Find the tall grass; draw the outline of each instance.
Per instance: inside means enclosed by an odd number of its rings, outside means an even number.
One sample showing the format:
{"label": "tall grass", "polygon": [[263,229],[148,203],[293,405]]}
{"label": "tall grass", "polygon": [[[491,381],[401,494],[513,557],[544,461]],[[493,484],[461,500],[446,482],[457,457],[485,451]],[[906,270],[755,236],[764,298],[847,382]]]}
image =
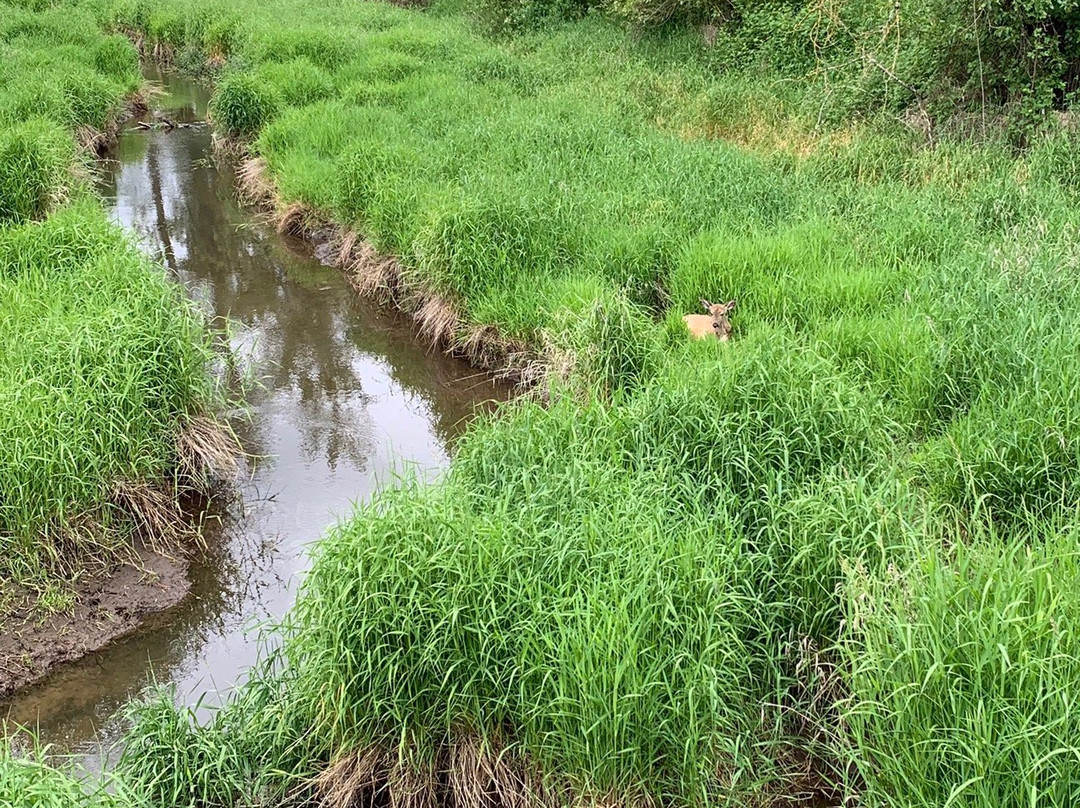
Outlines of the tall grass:
{"label": "tall grass", "polygon": [[986,530],[965,543],[950,545],[932,541],[910,548],[903,561],[878,573],[852,569],[850,587],[851,620],[843,645],[851,697],[844,718],[858,753],[854,757],[871,805],[930,806],[957,804],[976,806],[1069,805],[1077,802],[1080,776],[1076,698],[1080,680],[1076,649],[1075,602],[1079,594],[1075,523],[1030,526],[1027,543]]}
{"label": "tall grass", "polygon": [[[177,722],[194,740],[149,753],[145,742],[132,743],[125,766],[139,778],[170,785],[150,790],[159,800],[176,791],[171,755],[180,754],[189,768],[203,772],[198,799],[220,800],[220,783],[240,794],[266,787],[266,760],[295,777],[309,777],[343,755],[379,748],[414,772],[458,770],[461,744],[474,737],[526,768],[535,767],[557,793],[681,804],[741,800],[803,786],[790,760],[821,752],[806,733],[800,667],[811,664],[842,618],[835,593],[845,557],[881,558],[896,539],[905,500],[888,480],[866,481],[889,426],[881,410],[861,406],[843,386],[770,385],[770,373],[808,379],[827,365],[763,338],[696,377],[654,380],[625,402],[580,405],[566,397],[547,407],[522,402],[472,433],[459,450],[449,480],[433,488],[410,485],[384,495],[332,532],[317,548],[314,568],[285,627],[286,642],[278,668],[240,695],[210,730],[190,726],[184,717],[157,708],[137,725],[140,736],[158,738]],[[870,515],[871,524],[851,531],[842,516]],[[858,482],[839,470],[846,466],[863,470]],[[283,790],[296,782],[279,776],[272,786]],[[404,788],[387,769],[390,789]],[[748,418],[748,401],[764,407]],[[784,447],[784,435],[802,436]]]}
{"label": "tall grass", "polygon": [[5,1],[0,4],[0,114],[0,126],[8,126],[38,117],[47,119],[73,132],[83,129],[107,130],[122,112],[127,96],[138,88],[141,82],[136,50],[125,38],[103,35],[92,7],[69,3],[46,4],[35,8]]}
{"label": "tall grass", "polygon": [[[858,798],[868,805],[1071,805],[1080,768],[1070,736],[1078,687],[1070,656],[1075,501],[1080,481],[1078,382],[1075,136],[1064,129],[1017,154],[994,143],[926,142],[893,121],[851,121],[823,130],[800,84],[768,85],[758,73],[714,74],[715,55],[678,33],[629,38],[620,27],[597,17],[496,43],[481,37],[450,3],[421,13],[368,2],[101,2],[86,3],[102,25],[138,34],[149,49],[229,57],[214,103],[214,117],[264,162],[281,204],[361,233],[400,262],[405,306],[435,296],[454,316],[457,341],[490,332],[533,348],[552,368],[550,407],[522,401],[470,431],[443,483],[387,492],[327,535],[284,631],[284,645],[212,724],[200,727],[159,699],[141,712],[123,767],[129,780],[162,806],[281,800],[293,789],[321,788],[336,799],[437,799],[475,806],[520,788],[555,805],[577,798],[672,805],[741,804],[803,793]],[[702,297],[738,300],[731,342],[689,342],[680,319]]]}
{"label": "tall grass", "polygon": [[105,217],[99,205],[90,198],[79,146],[93,146],[116,124],[129,95],[141,85],[136,51],[127,39],[102,32],[93,9],[73,4],[14,5],[0,2],[0,346],[0,580],[11,594],[19,585],[33,588],[77,575],[87,563],[113,564],[124,552],[132,525],[123,515],[131,502],[131,486],[165,481],[177,468],[176,442],[187,418],[200,413],[214,395],[207,374],[208,355],[198,320],[175,287]]}
{"label": "tall grass", "polygon": [[36,750],[31,756],[17,755],[6,743],[0,746],[0,803],[18,808],[135,808],[142,805],[134,793],[124,787],[122,782],[109,778],[107,787],[104,782],[96,782],[76,772],[50,765],[46,750]]}
{"label": "tall grass", "polygon": [[[0,356],[0,503],[0,575],[6,580],[29,580],[55,568],[71,571],[88,555],[106,554],[104,548],[89,550],[95,538],[116,549],[124,543],[123,531],[99,531],[122,514],[116,486],[122,483],[165,479],[175,466],[175,442],[185,417],[196,414],[211,393],[206,373],[207,355],[197,320],[178,291],[132,247],[101,222],[101,210],[90,201],[61,212],[42,225],[31,224],[0,234],[0,266],[21,270],[0,278],[0,336],[6,348]],[[50,250],[42,261],[43,246],[66,241],[64,232],[76,222],[86,228],[68,262]],[[69,553],[82,539],[84,555]]]}
{"label": "tall grass", "polygon": [[73,158],[70,136],[57,125],[44,121],[32,121],[0,131],[0,222],[21,222],[41,217],[59,202],[65,191],[67,177]]}

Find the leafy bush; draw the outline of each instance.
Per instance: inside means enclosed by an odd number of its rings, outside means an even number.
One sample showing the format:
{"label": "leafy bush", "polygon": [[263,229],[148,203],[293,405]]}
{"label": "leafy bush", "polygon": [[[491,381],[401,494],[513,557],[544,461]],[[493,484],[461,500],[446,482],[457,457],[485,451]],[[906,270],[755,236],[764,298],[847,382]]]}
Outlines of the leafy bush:
{"label": "leafy bush", "polygon": [[1080,79],[1080,3],[1070,0],[1058,4],[1037,0],[989,0],[967,5],[938,0],[920,0],[900,7],[883,1],[868,3],[846,2],[827,24],[828,44],[820,55],[832,62],[851,52],[857,58],[860,74],[851,73],[844,81],[861,85],[868,99],[882,100],[897,110],[914,103],[925,104],[932,115],[945,116],[954,111],[1016,105],[1028,114],[1066,106]]}
{"label": "leafy bush", "polygon": [[501,34],[537,28],[546,23],[580,17],[591,8],[600,4],[591,0],[476,0],[472,8],[474,13],[484,28],[491,33]]}
{"label": "leafy bush", "polygon": [[[969,5],[941,0],[915,0],[899,5],[890,0],[845,0],[827,5],[813,0],[649,0],[606,0],[603,8],[637,25],[708,23],[707,39],[715,48],[716,60],[746,66],[765,61],[773,67],[803,73],[815,67],[829,69],[825,100],[834,113],[842,116],[870,111],[882,103],[894,111],[916,106],[934,119],[955,117],[957,111],[983,111],[1013,106],[1011,126],[1022,128],[1036,122],[1038,113],[1069,107],[1080,85],[1080,1],[1049,3],[1044,0],[985,0]],[[985,119],[965,125],[985,125]]]}

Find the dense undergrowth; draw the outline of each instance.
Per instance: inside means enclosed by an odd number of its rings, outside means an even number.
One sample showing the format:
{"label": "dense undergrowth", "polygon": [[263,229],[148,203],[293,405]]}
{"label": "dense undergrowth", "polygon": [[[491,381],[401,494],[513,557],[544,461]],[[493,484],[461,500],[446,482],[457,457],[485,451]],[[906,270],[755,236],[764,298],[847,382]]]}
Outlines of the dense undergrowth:
{"label": "dense undergrowth", "polygon": [[978,137],[1003,134],[1020,144],[1056,117],[1047,113],[1071,109],[1080,85],[1080,7],[1078,0],[978,0],[969,4],[934,0],[683,0],[459,0],[486,30],[498,34],[544,27],[555,21],[599,13],[625,22],[637,30],[695,25],[709,47],[708,63],[722,69],[753,69],[800,82],[805,103],[821,119],[838,120],[879,110],[917,122],[930,137],[959,132]]}
{"label": "dense undergrowth", "polygon": [[125,37],[103,34],[92,13],[72,8],[31,9],[0,2],[0,587],[0,607],[22,587],[41,589],[69,582],[92,564],[113,564],[129,548],[133,511],[154,522],[155,487],[168,481],[177,468],[177,443],[186,420],[201,413],[212,395],[207,368],[208,354],[200,324],[178,290],[110,223],[89,188],[85,151],[105,143],[142,81],[136,51]]}
{"label": "dense undergrowth", "polygon": [[[1021,154],[994,140],[935,142],[883,120],[818,128],[798,82],[770,83],[756,73],[715,73],[710,54],[692,36],[667,32],[630,39],[621,26],[593,17],[496,43],[477,34],[458,9],[438,5],[424,13],[368,2],[85,0],[103,29],[123,31],[181,64],[228,61],[211,108],[218,130],[245,139],[275,187],[279,212],[361,233],[400,263],[398,302],[440,322],[451,344],[486,337],[532,348],[551,368],[552,403],[520,401],[469,431],[444,482],[386,492],[324,538],[297,605],[283,626],[286,641],[210,725],[198,725],[164,698],[139,706],[120,776],[154,806],[265,805],[319,791],[335,806],[390,795],[391,804],[567,804],[578,799],[639,804],[757,804],[794,796],[848,798],[870,806],[1068,806],[1080,796],[1076,650],[1080,312],[1076,141],[1066,128],[1039,137]],[[731,342],[689,342],[679,318],[702,298],[738,300]]]}

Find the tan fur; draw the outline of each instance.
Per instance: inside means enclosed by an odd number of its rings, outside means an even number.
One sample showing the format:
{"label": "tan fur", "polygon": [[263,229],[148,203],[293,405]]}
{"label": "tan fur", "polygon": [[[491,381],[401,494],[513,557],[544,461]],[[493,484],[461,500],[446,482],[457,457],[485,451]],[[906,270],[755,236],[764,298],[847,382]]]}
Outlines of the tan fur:
{"label": "tan fur", "polygon": [[701,303],[709,315],[688,314],[682,318],[693,338],[700,339],[714,337],[722,341],[728,341],[732,328],[729,317],[730,312],[734,309],[736,301],[734,299],[725,304],[713,304],[702,298]]}
{"label": "tan fur", "polygon": [[683,317],[689,331],[692,336],[699,339],[715,335],[713,325],[714,321],[711,316],[694,314],[690,314]]}

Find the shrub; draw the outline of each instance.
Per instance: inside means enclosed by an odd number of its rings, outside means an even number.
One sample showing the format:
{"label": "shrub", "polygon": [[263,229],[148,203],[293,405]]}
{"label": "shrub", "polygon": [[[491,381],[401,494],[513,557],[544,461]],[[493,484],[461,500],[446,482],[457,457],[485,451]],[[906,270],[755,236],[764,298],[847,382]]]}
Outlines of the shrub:
{"label": "shrub", "polygon": [[580,17],[592,7],[600,4],[594,0],[476,0],[472,7],[473,12],[483,27],[491,33],[500,34],[533,29],[550,22]]}

